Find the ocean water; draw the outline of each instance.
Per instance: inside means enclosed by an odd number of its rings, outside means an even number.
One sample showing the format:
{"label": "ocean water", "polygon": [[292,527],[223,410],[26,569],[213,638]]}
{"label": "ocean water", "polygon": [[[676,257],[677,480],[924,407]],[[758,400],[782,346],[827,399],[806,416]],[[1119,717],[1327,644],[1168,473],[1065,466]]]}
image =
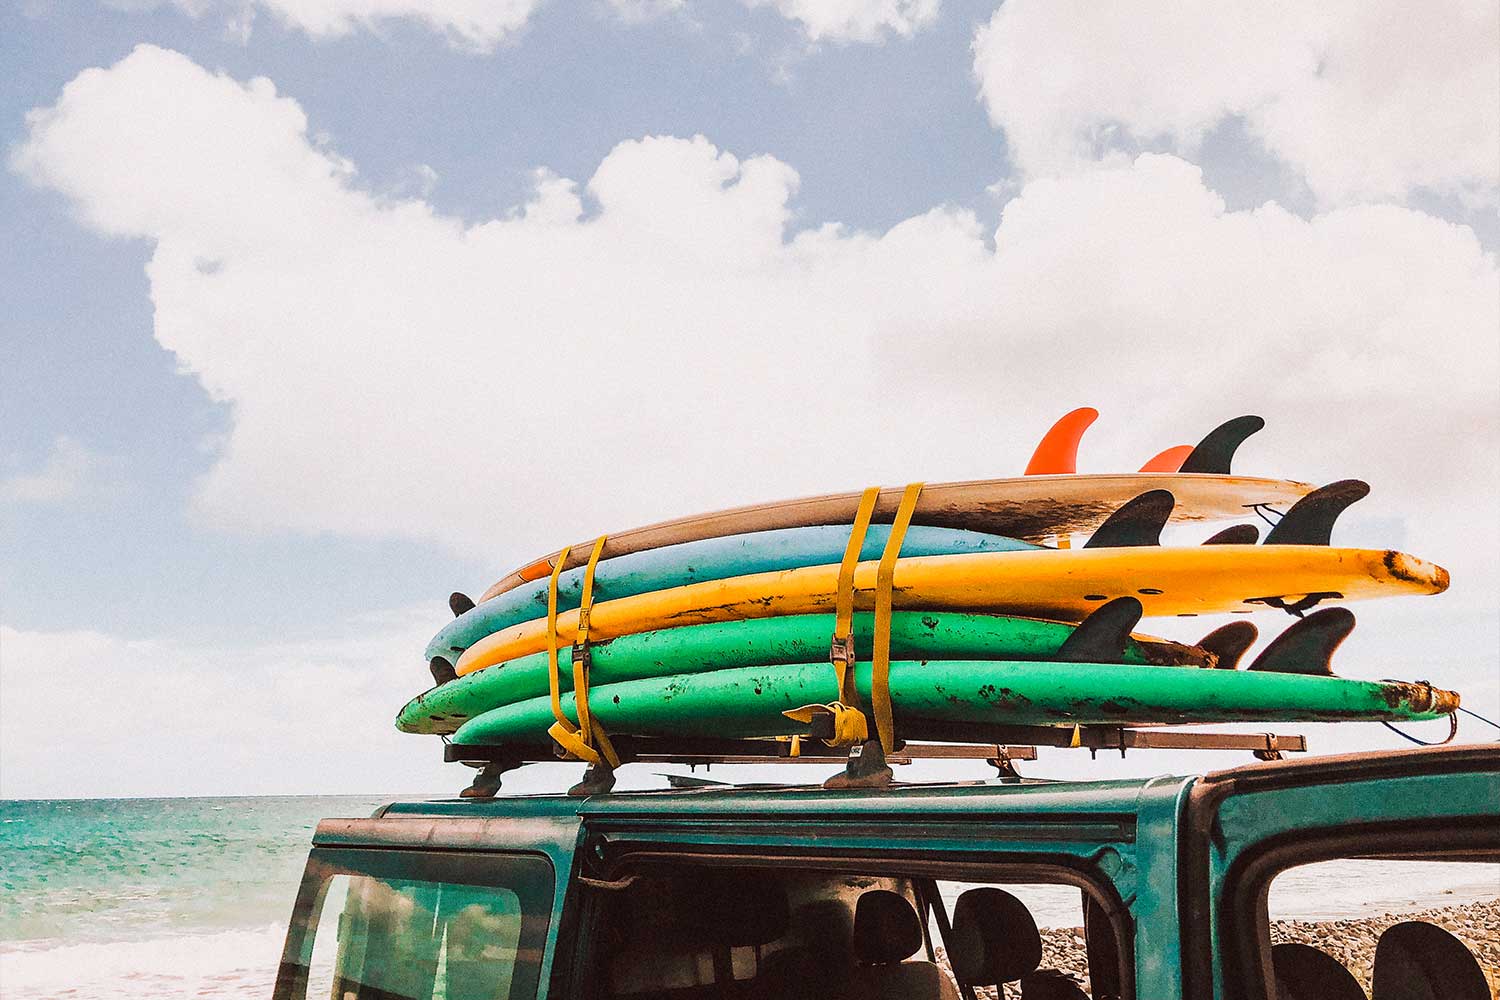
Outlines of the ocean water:
{"label": "ocean water", "polygon": [[[366,816],[382,803],[405,796],[364,796],[95,800],[0,801],[0,996],[3,1000],[268,997],[273,983],[288,918],[314,827],[323,816]],[[1500,871],[1493,865],[1339,861],[1289,872],[1272,884],[1272,916],[1321,919],[1440,906],[1500,895]],[[1045,927],[1077,924],[1078,892],[1064,887],[1016,888]],[[962,886],[944,886],[953,897]]]}
{"label": "ocean water", "polygon": [[269,997],[288,919],[315,825],[324,816],[364,816],[395,797],[306,797],[274,797],[0,801],[0,996],[7,1000],[172,997]]}

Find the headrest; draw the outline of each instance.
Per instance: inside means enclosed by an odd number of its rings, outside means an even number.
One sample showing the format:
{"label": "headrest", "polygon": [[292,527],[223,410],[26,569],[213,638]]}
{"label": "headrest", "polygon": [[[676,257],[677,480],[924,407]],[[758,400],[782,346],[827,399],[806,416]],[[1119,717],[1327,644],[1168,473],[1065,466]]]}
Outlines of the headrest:
{"label": "headrest", "polygon": [[1279,996],[1285,1000],[1365,1000],[1365,993],[1353,974],[1335,958],[1315,947],[1299,943],[1281,943],[1273,946],[1271,958]]}
{"label": "headrest", "polygon": [[1408,921],[1395,924],[1382,933],[1377,943],[1373,966],[1372,991],[1376,1000],[1424,1000],[1433,996],[1448,1000],[1483,1000],[1490,995],[1484,975],[1477,961],[1463,942],[1441,927],[1426,922]]}
{"label": "headrest", "polygon": [[954,906],[950,955],[951,966],[960,983],[975,987],[996,985],[1018,980],[1037,969],[1042,959],[1041,938],[1035,920],[1021,901],[1006,891],[991,887],[969,889],[959,897]]}
{"label": "headrest", "polygon": [[885,889],[872,889],[864,892],[858,899],[854,917],[853,940],[856,957],[861,964],[889,964],[902,962],[922,946],[922,934],[919,918],[911,903],[900,894]]}
{"label": "headrest", "polygon": [[784,888],[773,881],[761,877],[741,875],[737,877],[706,877],[697,882],[686,903],[684,918],[710,943],[729,947],[762,945],[784,936],[789,928],[790,920],[788,900]]}

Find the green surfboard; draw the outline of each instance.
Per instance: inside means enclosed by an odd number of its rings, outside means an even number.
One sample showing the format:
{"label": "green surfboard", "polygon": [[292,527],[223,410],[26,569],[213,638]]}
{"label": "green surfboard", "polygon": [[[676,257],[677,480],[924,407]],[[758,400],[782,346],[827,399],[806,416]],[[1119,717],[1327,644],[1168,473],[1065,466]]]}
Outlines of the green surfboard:
{"label": "green surfboard", "polygon": [[[1457,707],[1457,696],[1421,685],[1366,681],[1326,676],[1159,666],[1036,661],[904,660],[891,663],[890,688],[898,738],[904,724],[1170,724],[1232,722],[1415,721],[1442,717]],[[747,667],[624,681],[590,687],[589,710],[610,734],[655,737],[761,737],[806,734],[809,728],[783,716],[784,711],[837,698],[833,667],[821,662]],[[549,698],[543,696],[496,707],[458,727],[452,742],[463,745],[546,746],[553,717]],[[859,664],[855,679],[863,705],[869,705],[870,666]],[[572,696],[564,697],[565,714],[576,721]]]}
{"label": "green surfboard", "polygon": [[[823,662],[831,676],[827,658],[835,622],[832,614],[809,614],[702,624],[629,635],[590,645],[592,686],[753,666]],[[1054,657],[1077,626],[1035,619],[952,612],[895,612],[891,624],[891,654],[894,659],[1042,660]],[[494,708],[549,694],[548,655],[540,652],[479,670],[421,694],[406,704],[397,717],[397,728],[410,733],[451,734],[471,718]],[[1131,639],[1123,655],[1127,663],[1202,666],[1210,662],[1203,650],[1163,640]],[[870,660],[873,614],[859,613],[852,620],[857,658]],[[564,647],[559,653],[561,689],[572,690],[570,650]]]}

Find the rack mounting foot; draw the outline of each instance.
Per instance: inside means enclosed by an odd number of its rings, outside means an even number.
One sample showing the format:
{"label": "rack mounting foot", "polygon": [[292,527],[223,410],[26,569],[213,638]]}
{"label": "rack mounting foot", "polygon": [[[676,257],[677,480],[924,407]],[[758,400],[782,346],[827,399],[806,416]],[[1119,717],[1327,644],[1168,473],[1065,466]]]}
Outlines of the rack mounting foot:
{"label": "rack mounting foot", "polygon": [[586,769],[582,780],[568,789],[567,794],[572,797],[584,797],[609,793],[616,783],[615,770],[604,764],[590,764]]}
{"label": "rack mounting foot", "polygon": [[503,774],[521,766],[521,761],[496,759],[485,763],[476,776],[471,784],[459,793],[461,798],[494,798],[501,786]]}
{"label": "rack mounting foot", "polygon": [[872,739],[851,747],[844,771],[829,778],[822,784],[825,789],[860,788],[883,788],[892,784],[893,772],[887,761],[879,739]]}

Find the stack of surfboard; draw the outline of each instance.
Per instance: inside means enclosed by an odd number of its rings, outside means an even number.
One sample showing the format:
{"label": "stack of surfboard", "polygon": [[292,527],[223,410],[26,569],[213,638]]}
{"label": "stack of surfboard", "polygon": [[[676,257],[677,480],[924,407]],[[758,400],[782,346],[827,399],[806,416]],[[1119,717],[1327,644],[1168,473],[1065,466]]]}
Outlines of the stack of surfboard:
{"label": "stack of surfboard", "polygon": [[[1399,552],[1331,547],[1332,523],[1369,488],[1352,479],[1318,489],[1292,481],[1231,475],[1230,461],[1243,440],[1264,425],[1258,416],[1228,421],[1193,447],[1170,448],[1133,475],[1080,475],[1075,472],[1078,440],[1097,414],[1085,408],[1066,415],[1042,441],[1024,477],[857,492],[734,509],[616,533],[553,553],[502,578],[475,603],[458,593],[450,601],[456,616],[430,642],[426,655],[437,686],[412,699],[397,716],[401,731],[443,735],[464,746],[535,748],[555,744],[583,759],[608,746],[610,736],[674,738],[828,736],[843,746],[860,739],[942,739],[948,729],[987,724],[1154,724],[1231,721],[1421,720],[1450,714],[1458,697],[1427,685],[1335,678],[1328,659],[1354,626],[1346,608],[1320,606],[1376,597],[1439,593],[1449,581],[1443,568]],[[1140,618],[1260,613],[1278,608],[1296,617],[1246,668],[1239,662],[1258,636],[1250,621],[1234,621],[1189,646],[1136,632]],[[1190,546],[1161,546],[1165,525],[1257,521],[1270,528],[1239,522]]]}

